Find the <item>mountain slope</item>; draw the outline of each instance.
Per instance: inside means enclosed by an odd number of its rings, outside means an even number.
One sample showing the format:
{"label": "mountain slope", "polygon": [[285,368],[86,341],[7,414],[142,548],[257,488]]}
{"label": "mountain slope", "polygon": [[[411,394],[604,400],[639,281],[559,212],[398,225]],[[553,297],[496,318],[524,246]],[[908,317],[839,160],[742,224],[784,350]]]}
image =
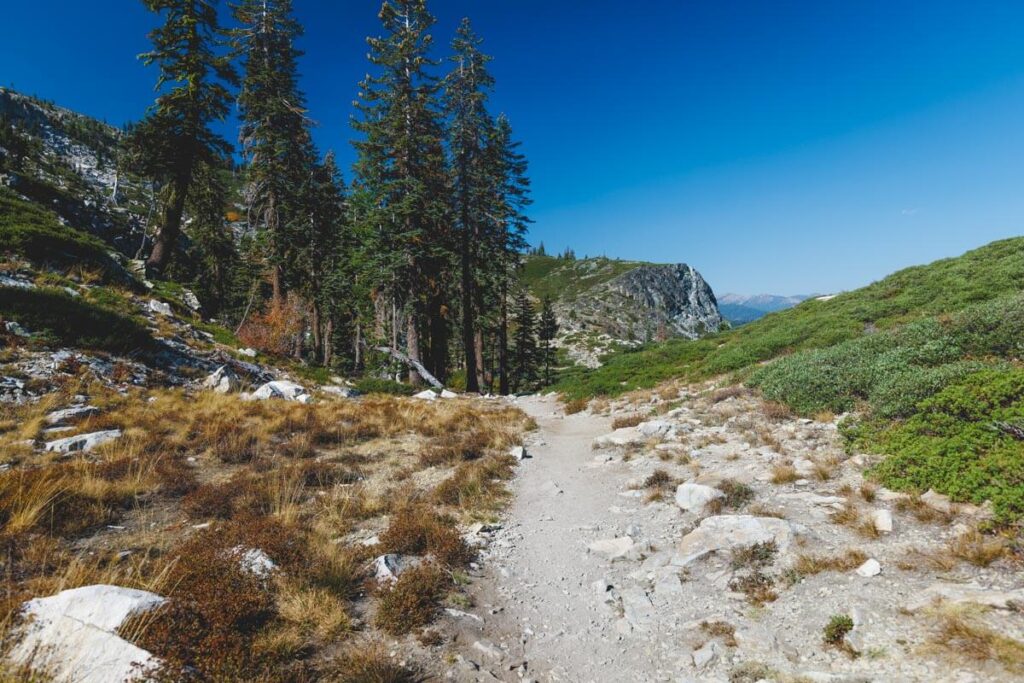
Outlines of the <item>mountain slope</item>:
{"label": "mountain slope", "polygon": [[679,337],[693,339],[719,330],[722,320],[713,291],[696,270],[686,264],[660,265],[603,258],[572,260],[533,255],[526,257],[522,276],[524,282],[536,299],[551,298],[560,326],[559,344],[568,350],[572,359],[592,367],[598,365],[600,355],[617,346],[630,346],[655,340]]}
{"label": "mountain slope", "polygon": [[608,359],[603,367],[594,371],[569,373],[557,388],[570,397],[619,394],[632,389],[650,387],[671,377],[697,378],[746,369],[781,355],[803,350],[826,347],[882,329],[888,329],[926,316],[959,311],[968,306],[1017,292],[1024,288],[1024,238],[1013,238],[995,242],[960,256],[902,270],[866,287],[841,294],[827,300],[811,299],[787,310],[769,314],[759,320],[713,337],[692,342],[673,340],[641,349],[622,352]]}

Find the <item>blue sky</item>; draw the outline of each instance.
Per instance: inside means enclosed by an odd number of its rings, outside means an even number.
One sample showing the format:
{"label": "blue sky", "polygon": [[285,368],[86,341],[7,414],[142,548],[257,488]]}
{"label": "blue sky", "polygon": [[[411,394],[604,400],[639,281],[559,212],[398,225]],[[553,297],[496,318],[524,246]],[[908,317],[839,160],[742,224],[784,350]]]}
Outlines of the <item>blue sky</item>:
{"label": "blue sky", "polygon": [[[438,48],[446,48],[459,17],[469,14],[486,43],[498,83],[492,109],[507,112],[530,160],[535,200],[532,239],[556,250],[570,244],[581,254],[690,263],[700,270],[718,292],[828,292],[857,287],[899,268],[954,254],[1024,229],[1024,2],[827,0],[650,0],[644,3],[613,0],[433,0]],[[132,0],[37,0],[7,4],[0,27],[0,82],[118,124],[139,117],[151,99],[155,74],[136,61],[155,18]],[[377,32],[375,0],[294,0],[305,26],[303,78],[321,149],[334,148],[345,165],[351,162],[349,119],[357,82],[367,70],[365,36]]]}

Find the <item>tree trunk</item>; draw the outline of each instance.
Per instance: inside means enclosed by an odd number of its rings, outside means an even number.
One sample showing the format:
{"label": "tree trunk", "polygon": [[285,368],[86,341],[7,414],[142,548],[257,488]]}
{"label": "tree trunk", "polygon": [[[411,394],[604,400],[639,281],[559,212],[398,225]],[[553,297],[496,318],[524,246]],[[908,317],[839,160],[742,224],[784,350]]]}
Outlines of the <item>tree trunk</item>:
{"label": "tree trunk", "polygon": [[146,264],[146,270],[158,277],[162,275],[174,252],[180,234],[182,219],[189,183],[190,173],[182,173],[172,181],[168,189],[170,196],[162,208],[160,226],[154,241],[154,245]]}
{"label": "tree trunk", "polygon": [[[418,324],[419,320],[417,313],[418,306],[416,302],[415,292],[410,290],[410,301],[407,319],[407,330],[406,337],[407,354],[411,362],[421,364],[422,362]],[[408,380],[411,385],[415,387],[422,385],[422,377],[411,363],[409,371]]]}
{"label": "tree trunk", "polygon": [[332,342],[334,334],[334,321],[333,317],[328,317],[322,342],[323,346],[323,365],[329,368],[333,359],[333,347]]}
{"label": "tree trunk", "polygon": [[464,350],[466,377],[466,391],[480,393],[481,384],[479,368],[482,361],[477,352],[477,342],[474,322],[475,318],[473,288],[472,267],[468,232],[463,225],[463,235],[461,248],[462,318],[462,339]]}
{"label": "tree trunk", "polygon": [[324,357],[323,350],[323,336],[321,326],[322,326],[320,306],[316,301],[316,298],[314,294],[314,301],[311,307],[311,326],[313,337],[314,358],[318,361],[323,361]]}
{"label": "tree trunk", "polygon": [[431,366],[433,374],[443,382],[447,381],[447,354],[449,341],[448,336],[447,317],[444,311],[445,307],[441,299],[441,292],[435,293],[429,312],[431,332],[430,349]]}
{"label": "tree trunk", "polygon": [[509,395],[508,360],[507,337],[508,331],[507,298],[506,293],[507,285],[503,280],[501,285],[500,300],[499,348],[498,347],[499,365],[499,393],[502,395]]}

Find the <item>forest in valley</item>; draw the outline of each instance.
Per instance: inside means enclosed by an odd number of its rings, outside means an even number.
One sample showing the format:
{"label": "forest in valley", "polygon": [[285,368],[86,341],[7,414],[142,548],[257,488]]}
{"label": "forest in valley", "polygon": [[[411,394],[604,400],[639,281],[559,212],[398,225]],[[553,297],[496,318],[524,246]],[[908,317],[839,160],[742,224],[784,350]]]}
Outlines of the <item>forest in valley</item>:
{"label": "forest in valley", "polygon": [[[145,264],[148,278],[185,283],[196,290],[206,313],[227,325],[250,347],[340,373],[455,386],[470,391],[508,393],[534,387],[550,377],[557,324],[549,302],[536,307],[518,279],[529,223],[530,188],[526,162],[507,116],[492,111],[489,100],[495,87],[482,41],[466,17],[451,39],[445,59],[435,59],[434,20],[424,0],[386,0],[379,9],[380,35],[368,37],[367,77],[357,86],[353,122],[356,159],[348,180],[331,152],[324,154],[315,146],[301,81],[297,43],[303,32],[290,0],[240,0],[224,9],[214,0],[144,0],[158,24],[149,35],[153,48],[139,57],[155,71],[157,98],[141,120],[128,127],[118,159],[124,170],[148,181],[157,202],[149,228],[152,240]],[[219,132],[237,115],[237,140]]]}

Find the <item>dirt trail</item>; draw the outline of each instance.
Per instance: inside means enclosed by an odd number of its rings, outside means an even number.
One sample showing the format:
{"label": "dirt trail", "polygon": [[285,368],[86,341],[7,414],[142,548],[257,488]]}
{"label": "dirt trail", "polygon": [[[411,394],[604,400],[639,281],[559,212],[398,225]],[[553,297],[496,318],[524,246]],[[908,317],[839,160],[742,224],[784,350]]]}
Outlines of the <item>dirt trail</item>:
{"label": "dirt trail", "polygon": [[[588,552],[587,545],[595,537],[617,537],[628,531],[622,507],[638,507],[638,501],[620,496],[621,477],[609,476],[608,466],[598,466],[592,440],[610,431],[611,419],[586,413],[564,416],[555,398],[531,397],[521,399],[517,405],[537,421],[539,429],[526,444],[531,457],[521,464],[514,487],[515,498],[502,529],[498,532],[487,554],[487,567],[491,580],[482,582],[484,592],[477,598],[485,624],[479,642],[506,646],[500,671],[494,669],[497,657],[489,657],[482,647],[474,648],[477,661],[503,680],[521,680],[518,665],[526,661],[525,678],[546,681],[600,681],[655,680],[650,652],[621,638],[600,601],[599,590],[591,584],[607,576],[608,561]],[[477,680],[470,671],[465,680]]]}

